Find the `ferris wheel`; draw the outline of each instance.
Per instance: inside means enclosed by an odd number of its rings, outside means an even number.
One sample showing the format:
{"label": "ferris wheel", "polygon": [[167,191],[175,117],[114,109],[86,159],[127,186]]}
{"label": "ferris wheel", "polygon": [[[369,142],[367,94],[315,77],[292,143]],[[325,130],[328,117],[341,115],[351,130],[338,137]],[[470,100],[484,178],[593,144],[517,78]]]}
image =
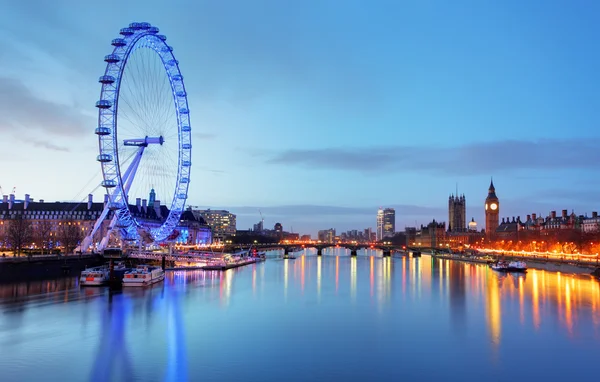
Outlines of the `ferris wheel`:
{"label": "ferris wheel", "polygon": [[[178,62],[173,54],[173,48],[166,43],[166,36],[159,34],[159,29],[146,22],[132,23],[119,31],[121,36],[112,40],[113,52],[103,57],[106,64],[105,73],[99,79],[101,86],[100,100],[96,102],[99,114],[96,132],[100,149],[96,159],[101,165],[103,176],[102,184],[110,200],[84,245],[90,246],[91,239],[103,220],[112,211],[111,228],[116,229],[123,240],[140,240],[160,242],[170,239],[179,221],[187,198],[191,166],[191,131],[187,96]],[[158,223],[151,224],[136,218],[130,207],[134,200],[139,206],[142,199],[149,199],[145,209],[154,209],[154,203],[168,206],[168,214],[161,216],[160,208],[156,210]],[[108,235],[102,241],[100,247],[105,248]]]}

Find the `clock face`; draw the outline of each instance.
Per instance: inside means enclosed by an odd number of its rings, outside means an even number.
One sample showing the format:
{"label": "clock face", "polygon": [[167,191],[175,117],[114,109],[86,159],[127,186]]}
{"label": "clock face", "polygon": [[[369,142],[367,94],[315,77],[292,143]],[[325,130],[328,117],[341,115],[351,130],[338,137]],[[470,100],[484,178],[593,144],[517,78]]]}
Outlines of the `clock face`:
{"label": "clock face", "polygon": [[487,203],[485,204],[485,208],[487,211],[489,207]]}
{"label": "clock face", "polygon": [[496,203],[492,203],[490,206],[491,209],[493,210],[497,210],[498,206]]}

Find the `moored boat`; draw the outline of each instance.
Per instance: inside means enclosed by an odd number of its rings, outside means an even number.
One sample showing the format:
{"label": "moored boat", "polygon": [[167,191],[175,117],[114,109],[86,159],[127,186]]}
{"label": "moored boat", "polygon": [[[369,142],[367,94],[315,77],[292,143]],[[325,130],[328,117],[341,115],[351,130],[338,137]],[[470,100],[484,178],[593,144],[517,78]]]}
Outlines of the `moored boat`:
{"label": "moored boat", "polygon": [[124,286],[134,286],[141,287],[150,285],[164,280],[165,273],[161,267],[144,265],[140,265],[131,271],[125,272],[122,285]]}
{"label": "moored boat", "polygon": [[95,267],[86,269],[82,271],[80,277],[79,282],[80,286],[99,286],[103,285],[107,283],[109,278],[109,271],[108,267],[104,266]]}
{"label": "moored boat", "polygon": [[508,262],[503,260],[499,260],[499,261],[491,265],[491,269],[502,272],[527,272],[527,266],[524,261],[512,261]]}

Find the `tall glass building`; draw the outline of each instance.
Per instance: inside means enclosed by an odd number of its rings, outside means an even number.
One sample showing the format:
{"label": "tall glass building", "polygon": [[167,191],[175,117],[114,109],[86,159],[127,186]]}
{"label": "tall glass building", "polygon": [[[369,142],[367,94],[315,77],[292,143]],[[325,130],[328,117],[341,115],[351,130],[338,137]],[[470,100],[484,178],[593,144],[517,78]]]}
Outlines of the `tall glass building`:
{"label": "tall glass building", "polygon": [[395,232],[395,210],[392,208],[384,208],[386,209],[379,208],[377,215],[377,226],[376,237],[377,241],[390,237],[394,236]]}

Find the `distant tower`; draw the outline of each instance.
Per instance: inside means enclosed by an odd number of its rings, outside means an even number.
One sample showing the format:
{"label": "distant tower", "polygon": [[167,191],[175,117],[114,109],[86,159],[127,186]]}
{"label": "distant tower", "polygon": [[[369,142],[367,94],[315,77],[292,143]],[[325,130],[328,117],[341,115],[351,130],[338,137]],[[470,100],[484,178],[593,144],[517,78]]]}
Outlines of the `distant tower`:
{"label": "distant tower", "polygon": [[486,233],[488,237],[494,234],[499,225],[499,200],[495,192],[495,188],[492,180],[488,191],[488,195],[485,201]]}
{"label": "distant tower", "polygon": [[466,231],[466,199],[464,195],[459,196],[458,193],[455,195],[450,195],[448,203],[448,211],[449,215],[448,224],[448,230],[452,232],[462,232]]}
{"label": "distant tower", "polygon": [[376,240],[379,241],[383,239],[383,235],[384,217],[384,212],[383,208],[380,207],[377,214],[376,235]]}
{"label": "distant tower", "polygon": [[154,203],[156,199],[156,194],[154,189],[152,188],[150,192],[149,197],[148,205],[150,206],[154,206]]}

